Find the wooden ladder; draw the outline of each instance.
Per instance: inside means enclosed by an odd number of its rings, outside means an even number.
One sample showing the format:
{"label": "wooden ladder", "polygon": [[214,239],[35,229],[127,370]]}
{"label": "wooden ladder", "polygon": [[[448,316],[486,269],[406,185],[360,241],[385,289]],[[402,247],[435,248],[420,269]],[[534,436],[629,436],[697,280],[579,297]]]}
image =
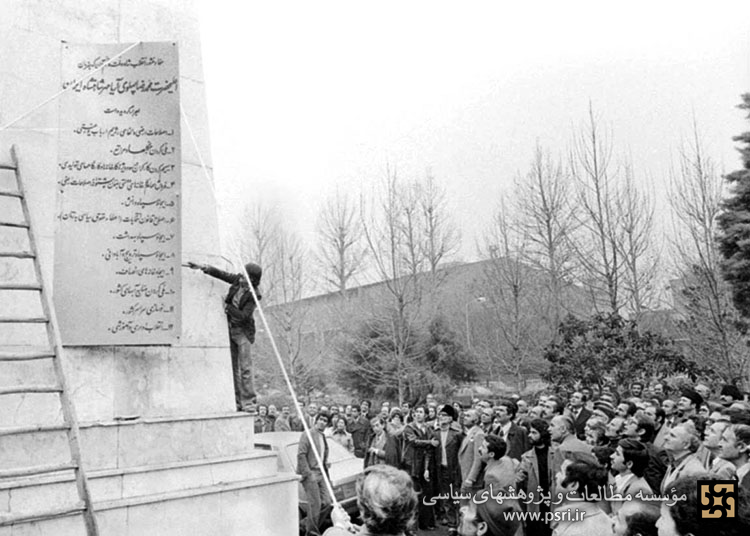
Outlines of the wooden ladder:
{"label": "wooden ladder", "polygon": [[8,347],[0,346],[0,365],[4,362],[51,359],[57,383],[53,385],[18,385],[0,388],[0,396],[23,394],[56,393],[59,397],[64,424],[55,425],[0,428],[0,442],[4,437],[40,431],[66,431],[71,458],[70,462],[52,465],[43,465],[5,470],[0,470],[0,480],[45,475],[70,470],[74,471],[79,500],[76,504],[48,511],[29,513],[23,512],[16,515],[0,516],[0,527],[21,523],[81,514],[85,524],[88,536],[98,536],[98,529],[85,472],[82,466],[78,424],[65,376],[64,355],[54,307],[40,265],[36,239],[24,190],[17,152],[14,145],[11,149],[12,165],[0,164],[0,170],[10,171],[15,174],[16,190],[0,190],[0,197],[19,199],[24,220],[20,222],[4,221],[5,217],[0,215],[0,227],[5,227],[26,229],[29,247],[28,251],[0,251],[0,258],[31,259],[34,265],[35,282],[31,284],[22,284],[0,281],[0,291],[39,292],[43,316],[9,317],[0,309],[0,324],[46,324],[48,349],[28,351],[21,351]]}

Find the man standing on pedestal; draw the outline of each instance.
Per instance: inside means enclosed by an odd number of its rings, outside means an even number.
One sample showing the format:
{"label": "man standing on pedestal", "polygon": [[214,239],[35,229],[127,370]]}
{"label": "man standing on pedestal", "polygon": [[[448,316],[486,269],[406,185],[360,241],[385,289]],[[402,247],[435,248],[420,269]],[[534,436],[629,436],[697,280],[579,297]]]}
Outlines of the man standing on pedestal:
{"label": "man standing on pedestal", "polygon": [[[256,304],[244,273],[232,274],[209,265],[188,262],[187,266],[192,269],[200,270],[213,277],[221,280],[231,285],[224,301],[224,310],[227,317],[229,332],[236,406],[236,410],[255,413],[256,394],[254,388],[253,370],[251,356],[251,347],[255,339],[255,324],[253,316]],[[245,268],[258,300],[262,299],[258,289],[262,274],[262,268],[256,264],[248,263]]]}

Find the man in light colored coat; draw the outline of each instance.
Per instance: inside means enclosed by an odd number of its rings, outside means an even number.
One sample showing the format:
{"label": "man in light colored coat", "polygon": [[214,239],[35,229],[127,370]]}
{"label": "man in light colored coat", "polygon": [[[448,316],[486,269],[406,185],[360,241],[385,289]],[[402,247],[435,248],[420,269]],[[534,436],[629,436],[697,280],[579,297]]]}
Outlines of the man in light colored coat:
{"label": "man in light colored coat", "polygon": [[483,463],[479,451],[485,436],[479,424],[479,415],[476,409],[469,409],[464,416],[464,423],[468,430],[461,444],[458,454],[462,477],[461,488],[461,494],[469,493],[473,494],[481,489],[482,485],[482,467]]}

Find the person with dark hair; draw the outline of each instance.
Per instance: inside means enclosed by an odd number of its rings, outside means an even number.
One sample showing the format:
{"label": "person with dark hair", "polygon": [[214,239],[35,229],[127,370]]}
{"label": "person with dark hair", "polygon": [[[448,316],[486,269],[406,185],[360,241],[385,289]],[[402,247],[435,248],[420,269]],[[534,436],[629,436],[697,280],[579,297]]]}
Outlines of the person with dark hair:
{"label": "person with dark hair", "polygon": [[738,425],[732,425],[725,429],[720,440],[720,457],[730,462],[735,466],[737,479],[741,487],[750,493],[750,426],[740,424]]}
{"label": "person with dark hair", "polygon": [[684,388],[681,393],[681,396],[678,400],[677,405],[677,409],[680,415],[681,422],[683,422],[687,419],[697,414],[699,408],[703,402],[703,398],[694,389],[688,388]]}
{"label": "person with dark hair", "polygon": [[379,464],[387,464],[395,467],[399,467],[401,454],[398,441],[387,432],[385,420],[379,415],[370,420],[371,429],[373,433],[365,455],[364,467]]}
{"label": "person with dark hair", "polygon": [[577,516],[584,515],[583,519],[561,520],[553,532],[554,536],[612,536],[612,522],[608,515],[599,507],[598,503],[602,498],[601,491],[607,483],[607,473],[597,462],[589,460],[582,460],[572,461],[566,458],[556,476],[556,489],[563,494],[564,499],[562,503],[555,511],[575,509]]}
{"label": "person with dark hair", "polygon": [[740,391],[735,385],[729,384],[725,384],[721,390],[719,399],[721,403],[724,407],[728,407],[735,402],[744,400]]}
{"label": "person with dark hair", "polygon": [[[458,456],[458,452],[464,435],[452,428],[457,415],[455,408],[451,405],[445,404],[439,408],[438,413],[439,429],[435,432],[435,436],[438,441],[436,457],[437,479],[437,489],[440,494],[449,496],[460,489],[461,475]],[[448,527],[449,534],[455,534],[458,521],[458,509],[452,498],[438,500],[437,505],[441,523]]]}
{"label": "person with dark hair", "polygon": [[569,410],[573,421],[574,431],[579,440],[585,440],[585,426],[588,419],[592,416],[592,412],[585,407],[587,400],[586,396],[581,391],[574,391],[569,398]]}
{"label": "person with dark hair", "polygon": [[416,406],[413,412],[413,421],[404,428],[404,442],[403,461],[405,470],[409,473],[413,480],[415,489],[420,497],[418,509],[418,523],[420,529],[430,530],[435,527],[434,509],[431,504],[425,504],[424,498],[434,496],[435,476],[431,471],[435,464],[434,455],[439,442],[434,436],[434,432],[425,423],[426,411],[424,406]]}
{"label": "person with dark hair", "polygon": [[520,508],[516,500],[505,500],[501,503],[483,496],[487,491],[477,493],[467,504],[461,508],[461,520],[458,532],[459,536],[515,536],[521,527]]}
{"label": "person with dark hair", "polygon": [[347,426],[347,431],[351,434],[354,445],[354,455],[359,458],[364,458],[371,438],[372,430],[369,420],[362,413],[362,407],[355,405],[352,408],[352,417]]}
{"label": "person with dark hair", "polygon": [[543,405],[543,410],[542,417],[550,421],[554,417],[558,415],[563,415],[564,407],[560,399],[555,396],[549,396]]}
{"label": "person with dark hair", "polygon": [[[538,500],[539,488],[543,495],[548,495],[550,491],[551,477],[550,479],[551,457],[550,449],[551,441],[548,422],[543,419],[535,419],[530,422],[529,435],[529,440],[531,447],[523,456],[516,475],[517,486],[528,494],[534,496],[533,500],[528,503],[527,508],[528,512],[540,512],[545,513],[550,511],[550,505]],[[552,533],[549,524],[541,520],[527,519],[527,536],[548,536]]]}
{"label": "person with dark hair", "polygon": [[[635,497],[639,492],[644,496],[653,494],[653,490],[645,479],[644,474],[649,462],[649,456],[645,445],[636,439],[626,438],[621,440],[611,457],[611,468],[617,472],[613,489],[614,493],[624,497],[628,495]],[[626,500],[611,501],[612,514],[616,514]]]}
{"label": "person with dark hair", "polygon": [[357,482],[356,489],[358,510],[363,523],[362,527],[353,526],[347,512],[340,507],[332,509],[331,518],[333,525],[322,536],[350,536],[355,533],[364,536],[405,536],[414,528],[418,497],[413,487],[412,480],[406,472],[387,465],[376,465],[367,468]]}
{"label": "person with dark hair", "polygon": [[634,417],[629,418],[625,425],[624,436],[630,438],[639,440],[646,448],[649,457],[649,461],[644,473],[644,477],[653,491],[659,490],[666,471],[669,464],[669,459],[667,453],[662,449],[655,446],[653,442],[654,432],[654,424],[651,418],[644,414],[638,414]]}
{"label": "person with dark hair", "polygon": [[644,383],[640,381],[636,381],[631,383],[629,395],[630,397],[641,398],[643,393],[644,387]]}
{"label": "person with dark hair", "polygon": [[613,518],[613,526],[614,536],[658,536],[658,531],[656,524],[660,516],[660,510],[658,505],[641,501],[626,501]]}
{"label": "person with dark hair", "polygon": [[507,444],[503,438],[494,434],[490,434],[485,436],[479,451],[482,460],[485,464],[484,483],[484,487],[491,489],[493,495],[500,493],[507,493],[510,487],[515,487],[516,481],[516,462],[507,455]]}
{"label": "person with dark hair", "polygon": [[319,534],[320,513],[324,506],[330,501],[325,484],[323,473],[327,473],[329,448],[324,433],[329,421],[328,413],[320,413],[315,417],[314,425],[310,430],[310,438],[307,433],[303,432],[300,438],[297,455],[297,473],[301,478],[301,483],[305,491],[308,502],[308,509],[306,521],[306,535]]}
{"label": "person with dark hair", "polygon": [[520,462],[522,455],[528,448],[528,438],[526,430],[514,422],[517,411],[517,406],[512,400],[501,400],[495,409],[497,417],[500,425],[493,429],[492,433],[503,438],[507,444],[507,455],[512,458]]}
{"label": "person with dark hair", "polygon": [[[253,263],[246,264],[243,272],[234,274],[219,269],[211,265],[188,262],[187,266],[192,269],[199,270],[210,276],[230,284],[229,290],[224,300],[224,311],[227,318],[233,374],[236,410],[255,413],[256,396],[251,351],[251,346],[254,342],[256,330],[253,316],[256,308],[256,301],[261,299],[259,288],[262,275],[262,267]],[[250,283],[254,291],[250,292]]]}
{"label": "person with dark hair", "polygon": [[750,533],[750,497],[746,490],[739,490],[738,499],[735,504],[735,517],[724,516],[708,520],[701,517],[701,499],[698,489],[697,480],[715,480],[715,475],[701,472],[679,478],[672,486],[675,490],[673,495],[682,499],[674,501],[665,501],[661,503],[661,515],[656,524],[659,536],[696,536],[709,534],[713,536],[745,536]]}

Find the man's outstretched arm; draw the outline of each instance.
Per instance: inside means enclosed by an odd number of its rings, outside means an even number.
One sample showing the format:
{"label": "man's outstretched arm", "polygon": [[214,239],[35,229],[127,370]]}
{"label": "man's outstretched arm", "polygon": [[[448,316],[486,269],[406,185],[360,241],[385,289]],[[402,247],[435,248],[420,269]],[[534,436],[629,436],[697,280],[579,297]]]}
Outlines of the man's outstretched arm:
{"label": "man's outstretched arm", "polygon": [[196,263],[189,261],[186,266],[192,269],[200,270],[206,274],[230,284],[233,284],[237,279],[239,275],[226,272],[211,265]]}

